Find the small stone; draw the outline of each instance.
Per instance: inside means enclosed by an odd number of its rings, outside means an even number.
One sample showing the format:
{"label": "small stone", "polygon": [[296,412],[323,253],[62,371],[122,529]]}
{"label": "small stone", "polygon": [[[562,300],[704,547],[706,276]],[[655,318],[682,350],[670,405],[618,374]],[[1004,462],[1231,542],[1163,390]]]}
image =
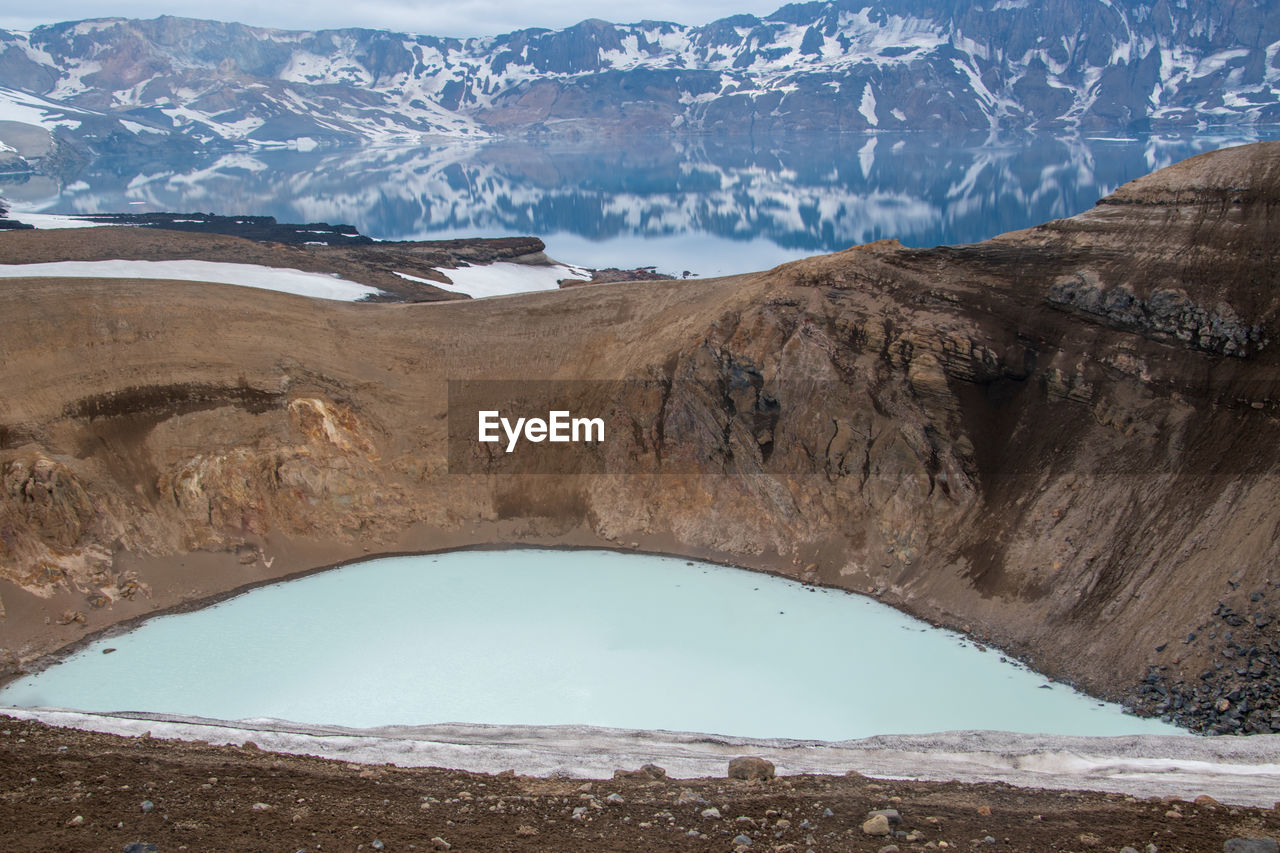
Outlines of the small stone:
{"label": "small stone", "polygon": [[902,821],[900,813],[897,809],[883,809],[869,812],[867,816],[870,818],[879,815],[883,815],[889,822],[891,826],[896,826],[900,825]]}
{"label": "small stone", "polygon": [[748,836],[744,834],[740,834],[735,836],[732,842],[734,845],[741,846],[745,846],[749,847],[753,845],[753,840]]}
{"label": "small stone", "polygon": [[585,806],[574,807],[572,814],[571,819],[580,821],[585,819],[589,808]]}
{"label": "small stone", "polygon": [[979,816],[990,817],[992,814],[991,808],[987,805],[983,805],[978,808],[977,812]]}
{"label": "small stone", "polygon": [[1096,847],[1101,846],[1102,840],[1100,836],[1092,833],[1083,833],[1078,836],[1079,843],[1084,847]]}
{"label": "small stone", "polygon": [[1120,849],[1120,853],[1141,853],[1137,849],[1130,846],[1126,846]]}
{"label": "small stone", "polygon": [[775,767],[773,763],[763,758],[746,756],[733,758],[729,763],[728,778],[750,781],[759,780],[769,780],[775,778]]}
{"label": "small stone", "polygon": [[66,825],[70,827],[80,826],[84,824],[85,820],[82,815],[77,815],[67,821]]}
{"label": "small stone", "polygon": [[153,802],[149,800],[144,800],[141,804],[141,810],[145,815],[153,811],[155,807]]}
{"label": "small stone", "polygon": [[449,842],[441,837],[438,836],[430,838],[430,842],[435,849],[445,851],[449,850],[453,847]]}
{"label": "small stone", "polygon": [[691,789],[687,788],[682,788],[679,793],[676,801],[678,805],[685,805],[691,803],[703,801],[702,797]]}
{"label": "small stone", "polygon": [[62,625],[79,624],[83,625],[87,622],[87,618],[83,612],[78,610],[66,610],[58,620],[58,624]]}
{"label": "small stone", "polygon": [[272,806],[264,802],[256,802],[251,807],[252,810],[262,812],[272,810]]}
{"label": "small stone", "polygon": [[1200,806],[1215,807],[1221,805],[1216,799],[1208,795],[1200,795],[1195,798],[1194,803]]}
{"label": "small stone", "polygon": [[658,765],[652,764],[646,764],[637,770],[616,769],[613,775],[613,779],[633,779],[641,781],[662,781],[666,779],[666,770]]}
{"label": "small stone", "polygon": [[538,830],[530,825],[520,825],[516,831],[516,835],[526,837],[530,837],[538,835]]}
{"label": "small stone", "polygon": [[143,842],[133,842],[123,847],[123,853],[159,853],[159,849],[157,845]]}
{"label": "small stone", "polygon": [[878,853],[900,853],[900,848],[896,845],[887,845],[878,849]]}
{"label": "small stone", "polygon": [[1181,812],[1175,809],[1172,809],[1165,812],[1164,816],[1169,819],[1181,819],[1183,816]]}
{"label": "small stone", "polygon": [[721,818],[721,814],[717,807],[711,807],[701,811],[700,816],[705,819],[717,819]]}
{"label": "small stone", "polygon": [[625,801],[623,797],[618,793],[614,792],[605,797],[606,802],[617,805],[623,804]]}
{"label": "small stone", "polygon": [[823,813],[823,817],[825,818],[834,817],[834,812],[829,808],[825,808]]}
{"label": "small stone", "polygon": [[886,836],[890,834],[891,830],[889,818],[882,814],[877,814],[863,822],[861,829],[865,835],[874,836]]}
{"label": "small stone", "polygon": [[1224,853],[1277,853],[1280,849],[1280,845],[1275,839],[1267,838],[1240,837],[1230,839],[1224,842],[1223,847]]}
{"label": "small stone", "polygon": [[380,851],[385,849],[384,843],[376,839],[370,843],[371,848],[375,850]]}

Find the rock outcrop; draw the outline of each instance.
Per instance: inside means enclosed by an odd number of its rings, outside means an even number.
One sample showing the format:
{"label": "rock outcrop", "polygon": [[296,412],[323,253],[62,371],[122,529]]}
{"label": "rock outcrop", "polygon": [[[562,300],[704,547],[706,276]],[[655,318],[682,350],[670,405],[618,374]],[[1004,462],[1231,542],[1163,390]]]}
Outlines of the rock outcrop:
{"label": "rock outcrop", "polygon": [[[708,557],[865,593],[1008,650],[1053,676],[1206,731],[1280,731],[1276,655],[1280,650],[1280,536],[1277,311],[1280,143],[1265,143],[1207,154],[1134,182],[1086,214],[972,245],[917,250],[886,241],[725,280],[629,283],[467,303],[357,306],[227,288],[92,281],[14,281],[0,291],[0,473],[1,642],[16,665],[117,622],[359,555],[480,543],[601,544]],[[534,390],[547,382],[574,410],[606,419],[609,437],[575,474],[534,473],[553,450],[544,443],[524,462],[468,450],[464,469],[450,453],[449,429],[474,424],[475,410],[449,404],[457,380],[501,380]],[[71,610],[85,618],[58,626],[55,616]]]}

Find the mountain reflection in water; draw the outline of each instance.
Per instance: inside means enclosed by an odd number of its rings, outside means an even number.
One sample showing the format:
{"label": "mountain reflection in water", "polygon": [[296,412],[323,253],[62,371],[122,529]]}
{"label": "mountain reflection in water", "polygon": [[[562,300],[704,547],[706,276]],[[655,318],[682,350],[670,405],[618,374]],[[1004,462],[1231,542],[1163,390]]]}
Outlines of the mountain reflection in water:
{"label": "mountain reflection in water", "polygon": [[346,150],[240,152],[181,162],[98,161],[61,189],[45,178],[3,188],[18,209],[64,213],[170,211],[271,215],[283,222],[349,223],[376,239],[412,239],[519,234],[540,236],[561,260],[595,266],[657,265],[663,272],[709,275],[749,271],[890,236],[912,246],[966,243],[1081,212],[1122,183],[1199,152],[1280,135],[1280,128],[1242,128],[1182,136],[1110,137],[1026,135],[1001,139],[981,136],[948,141],[930,134],[813,134],[784,137],[650,137],[573,142],[526,140]]}

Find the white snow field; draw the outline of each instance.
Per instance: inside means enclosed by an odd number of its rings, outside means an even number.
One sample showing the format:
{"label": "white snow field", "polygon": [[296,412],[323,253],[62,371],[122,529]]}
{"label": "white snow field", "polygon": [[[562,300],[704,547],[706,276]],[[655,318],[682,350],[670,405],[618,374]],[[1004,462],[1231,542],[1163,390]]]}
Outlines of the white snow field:
{"label": "white snow field", "polygon": [[72,261],[30,264],[0,265],[0,278],[61,277],[89,278],[174,280],[230,284],[340,301],[354,301],[381,293],[378,289],[327,274],[258,265],[189,260],[151,261],[129,260],[107,260],[103,261]]}
{"label": "white snow field", "polygon": [[80,218],[70,215],[17,212],[11,211],[7,217],[32,226],[38,230],[46,230],[80,228],[101,227],[113,224],[114,223],[101,222]]}
{"label": "white snow field", "polygon": [[480,298],[559,289],[558,281],[564,279],[590,280],[591,274],[582,268],[563,264],[556,264],[551,266],[499,262],[491,264],[439,270],[451,280],[452,284],[431,281],[399,272],[394,273],[407,280],[428,284],[453,292],[463,293],[473,298]]}

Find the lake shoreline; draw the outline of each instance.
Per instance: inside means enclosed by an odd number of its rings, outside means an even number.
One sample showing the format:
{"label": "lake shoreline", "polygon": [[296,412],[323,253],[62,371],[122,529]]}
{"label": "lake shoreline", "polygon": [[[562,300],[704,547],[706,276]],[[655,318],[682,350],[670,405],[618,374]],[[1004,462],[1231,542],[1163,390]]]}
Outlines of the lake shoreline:
{"label": "lake shoreline", "polygon": [[[497,724],[568,724],[719,732],[752,737],[797,737],[835,740],[883,734],[977,728],[1099,736],[1183,731],[1064,688],[1048,692],[1042,676],[952,631],[939,630],[866,596],[815,595],[819,588],[791,578],[746,574],[739,567],[617,549],[501,548],[485,546],[422,555],[376,556],[285,584],[267,584],[178,620],[135,626],[136,636],[100,637],[79,654],[0,693],[0,702],[24,707],[57,706],[93,711],[138,710],[231,719],[263,717],[348,726],[430,724],[453,720]],[[956,701],[902,705],[883,692],[864,694],[864,684],[894,684],[908,675]],[[411,679],[397,666],[379,666],[348,674],[336,661],[385,660],[387,647],[422,650]],[[769,672],[772,688],[748,703],[725,702],[725,697]],[[363,702],[336,698],[316,686],[344,679]],[[886,643],[895,653],[816,655],[817,650],[876,650]],[[518,714],[508,704],[509,694],[523,696]],[[663,700],[673,688],[683,696],[677,703]],[[458,661],[476,661],[462,673]],[[118,646],[110,658],[96,653]]]}

